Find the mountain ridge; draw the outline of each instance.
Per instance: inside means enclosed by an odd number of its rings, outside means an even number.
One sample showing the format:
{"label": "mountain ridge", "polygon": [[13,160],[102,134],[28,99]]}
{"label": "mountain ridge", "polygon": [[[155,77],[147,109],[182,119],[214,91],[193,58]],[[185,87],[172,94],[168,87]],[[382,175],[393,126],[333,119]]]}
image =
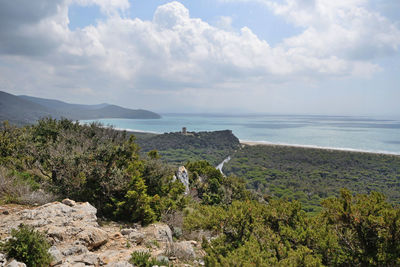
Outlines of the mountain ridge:
{"label": "mountain ridge", "polygon": [[72,120],[78,120],[108,118],[144,119],[158,119],[162,117],[158,114],[151,111],[140,109],[131,109],[106,103],[92,105],[78,104],[74,104],[54,99],[49,99],[23,95],[14,95],[0,90],[0,121],[8,120],[11,124],[22,125],[31,124],[44,117],[51,117],[59,119],[63,117]]}

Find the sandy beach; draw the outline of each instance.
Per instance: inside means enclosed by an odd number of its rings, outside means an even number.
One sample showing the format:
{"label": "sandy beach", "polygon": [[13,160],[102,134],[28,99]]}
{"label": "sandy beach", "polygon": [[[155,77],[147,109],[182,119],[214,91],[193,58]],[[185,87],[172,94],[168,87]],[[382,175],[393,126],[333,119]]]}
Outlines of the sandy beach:
{"label": "sandy beach", "polygon": [[270,146],[278,146],[291,147],[302,148],[315,149],[319,149],[335,151],[345,151],[349,152],[366,153],[378,154],[391,155],[400,156],[399,154],[393,152],[385,151],[376,151],[360,150],[349,148],[340,148],[328,147],[324,147],[309,145],[288,144],[280,144],[272,143],[265,141],[255,141],[243,140],[239,140],[242,145],[248,145],[253,146],[257,145]]}

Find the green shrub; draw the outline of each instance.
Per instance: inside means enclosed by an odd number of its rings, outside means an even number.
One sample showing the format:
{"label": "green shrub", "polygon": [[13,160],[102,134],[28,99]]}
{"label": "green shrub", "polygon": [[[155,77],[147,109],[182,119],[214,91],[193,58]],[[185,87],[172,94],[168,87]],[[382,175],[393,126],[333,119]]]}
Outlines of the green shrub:
{"label": "green shrub", "polygon": [[173,266],[169,264],[167,260],[157,260],[157,259],[153,257],[153,258],[150,259],[148,267],[149,266]]}
{"label": "green shrub", "polygon": [[52,259],[48,251],[50,245],[43,234],[39,232],[34,230],[32,227],[21,224],[18,229],[12,229],[11,235],[12,237],[6,243],[2,245],[2,250],[6,253],[8,258],[13,258],[20,262],[24,262],[28,267],[33,266],[49,266]]}
{"label": "green shrub", "polygon": [[142,267],[147,267],[149,264],[150,253],[141,251],[134,251],[131,255],[130,263],[134,264],[135,266]]}
{"label": "green shrub", "polygon": [[154,211],[150,208],[150,203],[152,199],[147,193],[147,187],[143,179],[139,177],[135,177],[132,181],[131,188],[127,192],[123,200],[116,203],[117,209],[113,212],[117,218],[129,221],[141,221],[142,225],[147,225],[155,220],[155,215]]}
{"label": "green shrub", "polygon": [[169,266],[168,262],[167,262],[164,260],[158,260],[155,258],[154,257],[150,258],[151,256],[151,254],[147,252],[141,251],[134,251],[131,255],[130,264],[131,262],[134,266],[143,267],[150,267],[155,265],[168,266]]}

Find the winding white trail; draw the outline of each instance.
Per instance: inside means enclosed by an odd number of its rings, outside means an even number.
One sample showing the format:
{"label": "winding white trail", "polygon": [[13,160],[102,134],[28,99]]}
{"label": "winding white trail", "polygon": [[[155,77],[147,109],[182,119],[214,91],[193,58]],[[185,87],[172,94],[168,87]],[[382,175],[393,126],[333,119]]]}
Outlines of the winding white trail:
{"label": "winding white trail", "polygon": [[217,169],[224,175],[223,171],[222,171],[224,164],[230,161],[231,159],[231,157],[229,156],[221,162],[216,168]]}

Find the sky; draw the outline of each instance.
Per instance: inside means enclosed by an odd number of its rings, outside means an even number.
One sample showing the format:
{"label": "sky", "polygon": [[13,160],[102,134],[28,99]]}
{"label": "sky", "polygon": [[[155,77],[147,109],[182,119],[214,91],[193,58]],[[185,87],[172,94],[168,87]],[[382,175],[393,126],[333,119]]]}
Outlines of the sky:
{"label": "sky", "polygon": [[0,0],[0,90],[15,94],[57,99],[73,103],[97,104],[105,102],[131,108],[143,108],[158,112],[207,113],[245,113],[400,116],[400,0],[189,0],[183,1],[139,0]]}

